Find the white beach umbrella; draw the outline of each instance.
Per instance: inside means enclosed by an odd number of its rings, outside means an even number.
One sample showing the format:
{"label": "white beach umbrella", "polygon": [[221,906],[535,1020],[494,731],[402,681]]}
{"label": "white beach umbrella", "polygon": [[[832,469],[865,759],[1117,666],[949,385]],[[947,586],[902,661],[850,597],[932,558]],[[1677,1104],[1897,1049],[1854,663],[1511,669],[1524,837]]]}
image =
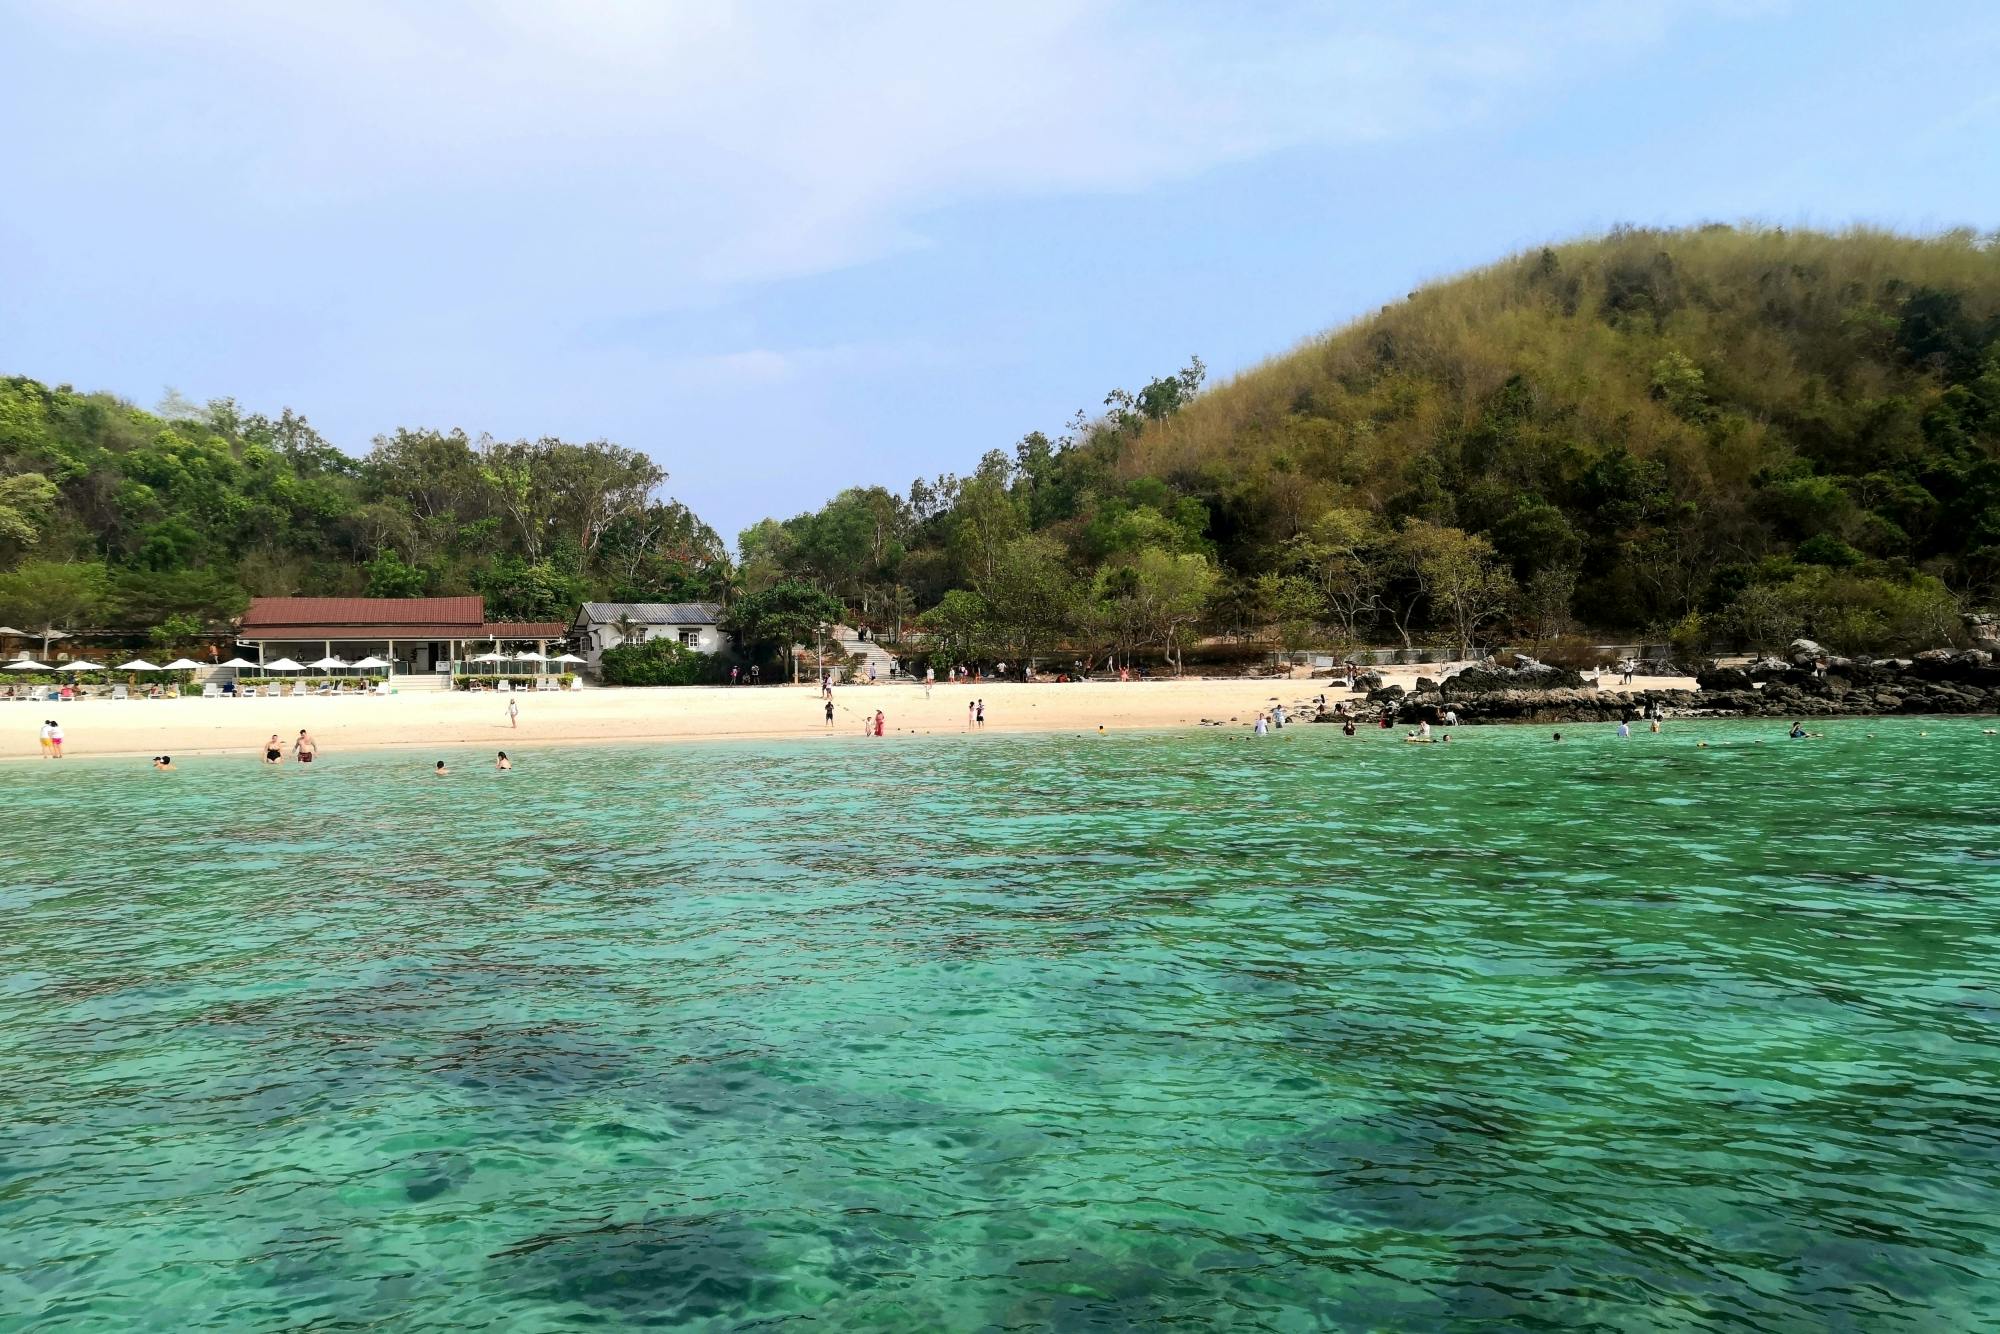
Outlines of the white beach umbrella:
{"label": "white beach umbrella", "polygon": [[23,638],[31,637],[27,632],[8,626],[0,625],[0,636]]}
{"label": "white beach umbrella", "polygon": [[523,650],[513,655],[517,660],[528,661],[547,661],[547,655],[535,650]]}
{"label": "white beach umbrella", "polygon": [[256,669],[261,665],[237,656],[219,664],[219,666],[234,669],[239,671],[245,669]]}
{"label": "white beach umbrella", "polygon": [[586,663],[588,659],[572,653],[566,652],[555,657],[552,661],[559,663],[572,664]]}
{"label": "white beach umbrella", "polygon": [[281,658],[277,660],[263,665],[263,669],[268,671],[291,672],[305,670],[301,664],[289,658]]}
{"label": "white beach umbrella", "polygon": [[471,660],[475,662],[490,663],[504,662],[508,660],[507,655],[496,651],[475,656]]}
{"label": "white beach umbrella", "polygon": [[127,662],[118,665],[116,669],[123,671],[159,671],[164,669],[142,658],[136,658]]}
{"label": "white beach umbrella", "polygon": [[73,660],[62,665],[55,670],[59,672],[81,673],[87,671],[100,671],[107,670],[102,665],[82,660]]}
{"label": "white beach umbrella", "polygon": [[30,659],[21,659],[6,664],[6,670],[21,671],[38,671],[47,672],[53,669],[40,662]]}
{"label": "white beach umbrella", "polygon": [[313,669],[322,670],[350,666],[344,659],[334,655],[328,655],[307,665]]}
{"label": "white beach umbrella", "polygon": [[386,668],[392,665],[389,661],[374,655],[369,655],[350,664],[356,669],[377,669]]}
{"label": "white beach umbrella", "polygon": [[162,670],[200,670],[203,664],[184,657],[167,664]]}

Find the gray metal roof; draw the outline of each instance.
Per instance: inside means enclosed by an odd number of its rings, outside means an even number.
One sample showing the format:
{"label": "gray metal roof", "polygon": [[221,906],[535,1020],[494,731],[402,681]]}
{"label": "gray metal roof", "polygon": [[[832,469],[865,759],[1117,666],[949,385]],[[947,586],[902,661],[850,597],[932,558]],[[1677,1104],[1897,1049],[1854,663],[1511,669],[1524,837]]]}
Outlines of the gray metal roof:
{"label": "gray metal roof", "polygon": [[603,603],[589,602],[582,605],[578,620],[599,624],[614,623],[622,617],[639,624],[692,625],[713,625],[719,623],[723,608],[718,603]]}

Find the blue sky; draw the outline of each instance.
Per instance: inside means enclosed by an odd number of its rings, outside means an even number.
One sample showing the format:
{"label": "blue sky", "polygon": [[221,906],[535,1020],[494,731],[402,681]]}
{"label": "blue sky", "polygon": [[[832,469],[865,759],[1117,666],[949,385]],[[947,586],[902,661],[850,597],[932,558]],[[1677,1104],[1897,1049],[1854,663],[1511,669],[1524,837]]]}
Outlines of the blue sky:
{"label": "blue sky", "polygon": [[1648,3],[1548,5],[786,4],[130,4],[14,1],[0,19],[0,115],[11,151],[0,175],[0,369],[155,403],[167,387],[272,413],[291,405],[352,452],[399,424],[616,441],[656,455],[677,494],[729,537],[759,517],[811,508],[841,487],[950,471],[1199,355],[1223,377],[1437,278],[1523,247],[1628,221],[2000,228],[2000,5]]}

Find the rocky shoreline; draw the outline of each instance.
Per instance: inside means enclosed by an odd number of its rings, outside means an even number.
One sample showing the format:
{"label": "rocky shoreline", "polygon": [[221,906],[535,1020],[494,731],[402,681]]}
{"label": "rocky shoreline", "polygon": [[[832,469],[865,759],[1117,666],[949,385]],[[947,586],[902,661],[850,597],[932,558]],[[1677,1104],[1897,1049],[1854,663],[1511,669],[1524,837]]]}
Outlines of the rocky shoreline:
{"label": "rocky shoreline", "polygon": [[1648,663],[1648,674],[1695,675],[1697,689],[1625,690],[1601,686],[1570,670],[1528,660],[1515,667],[1483,664],[1437,681],[1420,677],[1414,690],[1370,680],[1365,703],[1350,704],[1346,714],[1324,709],[1312,720],[1338,723],[1349,717],[1378,722],[1386,712],[1398,723],[1441,725],[1449,712],[1460,724],[1613,722],[1641,717],[1657,707],[1668,718],[1805,718],[1847,716],[2000,714],[2000,668],[1991,649],[1933,650],[1903,659],[1848,658],[1832,655],[1810,640],[1793,642],[1787,659],[1767,658],[1739,668],[1707,667],[1693,674]]}

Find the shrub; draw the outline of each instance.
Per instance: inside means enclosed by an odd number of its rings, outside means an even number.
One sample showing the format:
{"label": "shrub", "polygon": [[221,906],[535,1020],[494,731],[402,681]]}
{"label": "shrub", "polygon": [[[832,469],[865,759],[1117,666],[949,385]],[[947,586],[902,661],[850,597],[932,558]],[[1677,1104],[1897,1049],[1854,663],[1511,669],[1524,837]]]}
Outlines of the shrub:
{"label": "shrub", "polygon": [[637,643],[625,643],[604,651],[600,659],[600,674],[605,684],[631,686],[664,686],[720,683],[727,675],[722,657],[693,650],[671,639],[661,638]]}

